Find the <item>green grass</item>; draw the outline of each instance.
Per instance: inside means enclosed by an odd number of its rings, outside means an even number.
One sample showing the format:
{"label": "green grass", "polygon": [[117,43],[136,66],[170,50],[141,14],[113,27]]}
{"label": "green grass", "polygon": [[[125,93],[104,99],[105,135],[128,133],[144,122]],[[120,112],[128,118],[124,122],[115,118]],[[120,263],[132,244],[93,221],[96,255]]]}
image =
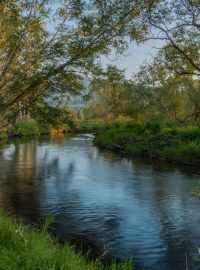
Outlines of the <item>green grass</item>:
{"label": "green grass", "polygon": [[191,141],[191,142],[179,144],[175,146],[170,146],[163,149],[162,154],[163,158],[164,158],[171,161],[177,162],[181,161],[184,164],[200,164],[200,143],[195,141]]}
{"label": "green grass", "polygon": [[104,131],[100,132],[96,137],[95,142],[96,145],[104,149],[117,151],[121,150],[123,153],[128,154],[153,158],[158,158],[176,163],[195,165],[200,165],[200,127],[196,125],[192,126],[185,126],[181,125],[177,126],[164,125],[163,123],[147,123],[143,125],[135,125],[133,124],[126,127],[116,128],[108,128]]}
{"label": "green grass", "polygon": [[37,135],[43,133],[45,130],[46,129],[39,125],[38,125],[36,121],[32,119],[28,119],[30,120],[22,120],[18,121],[12,129],[12,133],[16,135],[23,136]]}
{"label": "green grass", "polygon": [[12,129],[12,133],[19,135],[23,135],[26,136],[36,134],[38,134],[38,127],[35,121],[32,120],[28,121],[22,120],[24,121],[20,121],[17,123],[15,125]]}
{"label": "green grass", "polygon": [[6,131],[4,130],[3,130],[0,135],[0,138],[4,140],[6,140],[8,137],[8,135]]}
{"label": "green grass", "polygon": [[4,214],[0,213],[0,270],[46,270],[98,270],[102,269],[113,270],[118,270],[122,269],[127,270],[133,269],[133,264],[129,262],[118,264],[114,262],[110,265],[104,265],[99,261],[89,261],[85,256],[75,252],[73,247],[67,244],[63,245],[58,244],[58,242],[50,237],[46,231],[46,225],[40,231],[36,228],[32,228],[13,218]]}

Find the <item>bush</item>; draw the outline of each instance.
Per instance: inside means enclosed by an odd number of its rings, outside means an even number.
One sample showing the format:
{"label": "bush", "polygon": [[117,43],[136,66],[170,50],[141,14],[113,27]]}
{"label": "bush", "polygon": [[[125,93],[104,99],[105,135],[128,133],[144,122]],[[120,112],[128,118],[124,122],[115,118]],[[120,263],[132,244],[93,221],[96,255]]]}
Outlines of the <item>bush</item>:
{"label": "bush", "polygon": [[12,130],[12,131],[14,134],[27,136],[29,135],[38,134],[39,131],[38,128],[36,121],[35,121],[31,119],[29,120],[21,120],[16,123]]}
{"label": "bush", "polygon": [[45,133],[49,133],[48,132],[50,129],[51,128],[47,125],[43,126],[38,124],[35,120],[31,119],[23,119],[19,121],[18,121],[12,129],[12,133],[16,135],[23,136],[37,135]]}

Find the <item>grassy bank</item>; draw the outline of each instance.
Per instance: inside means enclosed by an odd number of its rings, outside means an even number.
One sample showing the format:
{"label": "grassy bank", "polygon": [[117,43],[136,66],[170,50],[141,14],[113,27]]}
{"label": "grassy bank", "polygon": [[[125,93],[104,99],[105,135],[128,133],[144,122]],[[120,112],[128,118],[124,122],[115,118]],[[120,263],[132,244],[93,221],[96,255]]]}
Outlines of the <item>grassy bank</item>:
{"label": "grassy bank", "polygon": [[177,126],[165,126],[159,123],[148,123],[144,125],[131,125],[126,127],[120,128],[108,128],[104,131],[98,134],[95,140],[95,144],[100,147],[109,150],[120,151],[126,154],[141,156],[152,158],[158,158],[164,160],[170,161],[176,163],[190,165],[200,165],[200,127],[196,125],[191,125],[185,126],[181,125]]}
{"label": "grassy bank", "polygon": [[50,131],[50,127],[46,125],[42,125],[38,123],[34,120],[32,119],[28,119],[30,120],[23,120],[19,121],[12,127],[9,135],[22,136],[38,135],[51,132]]}
{"label": "grassy bank", "polygon": [[37,135],[49,134],[56,135],[58,134],[70,132],[71,129],[65,124],[64,124],[58,128],[56,128],[51,125],[38,123],[33,119],[24,119],[20,120],[16,123],[15,124],[0,131],[0,139],[6,139],[9,137],[21,137]]}
{"label": "grassy bank", "polygon": [[105,269],[110,270],[125,269],[123,270],[133,269],[131,263],[118,264],[114,263],[108,266],[103,265],[98,261],[90,262],[82,255],[75,252],[73,248],[67,244],[62,246],[50,237],[45,230],[46,226],[42,229],[40,231],[35,228],[31,228],[18,221],[15,219],[0,213],[0,270],[30,270],[35,270],[72,270],[96,270]]}
{"label": "grassy bank", "polygon": [[50,133],[51,127],[47,125],[42,125],[36,122],[35,120],[31,119],[23,119],[14,124],[2,129],[0,132],[0,139],[6,139],[9,137],[19,137],[35,135],[47,134]]}

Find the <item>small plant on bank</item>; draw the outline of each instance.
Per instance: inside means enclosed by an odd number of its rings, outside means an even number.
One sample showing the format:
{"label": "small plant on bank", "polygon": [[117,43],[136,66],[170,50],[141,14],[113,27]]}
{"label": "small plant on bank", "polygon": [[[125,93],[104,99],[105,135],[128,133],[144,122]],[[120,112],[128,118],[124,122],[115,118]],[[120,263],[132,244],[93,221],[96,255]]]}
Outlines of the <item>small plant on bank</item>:
{"label": "small plant on bank", "polygon": [[38,126],[36,121],[32,119],[21,119],[23,120],[19,120],[15,125],[12,130],[12,134],[13,133],[17,135],[24,136],[35,135],[39,133],[39,131]]}

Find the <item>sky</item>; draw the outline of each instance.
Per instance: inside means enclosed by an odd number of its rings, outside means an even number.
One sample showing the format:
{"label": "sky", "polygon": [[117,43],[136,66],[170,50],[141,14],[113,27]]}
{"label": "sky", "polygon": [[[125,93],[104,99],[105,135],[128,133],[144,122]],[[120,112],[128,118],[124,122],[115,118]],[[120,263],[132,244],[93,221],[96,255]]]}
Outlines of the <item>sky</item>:
{"label": "sky", "polygon": [[[147,62],[149,63],[151,62],[158,51],[159,48],[163,47],[164,43],[163,41],[159,40],[149,40],[151,41],[147,41],[143,44],[138,45],[133,41],[129,43],[129,48],[122,54],[124,55],[117,55],[113,49],[111,53],[108,57],[104,56],[101,57],[101,62],[103,67],[106,68],[107,65],[115,65],[120,69],[124,70],[125,71],[125,75],[127,79],[131,78],[133,74],[137,73],[138,70],[141,65]],[[46,27],[50,31],[54,30],[54,26],[53,24],[48,22]],[[54,1],[53,6],[57,8],[61,5],[61,1],[57,0],[59,1]]]}
{"label": "sky", "polygon": [[104,67],[105,67],[109,64],[111,65],[115,65],[119,68],[125,70],[125,74],[127,78],[131,78],[132,75],[138,71],[140,66],[146,62],[150,63],[151,62],[158,51],[158,49],[162,47],[164,43],[162,42],[164,41],[154,40],[150,40],[152,41],[145,42],[145,43],[138,46],[135,42],[131,42],[128,50],[123,53],[125,54],[121,55],[117,55],[113,50],[109,57],[107,57],[103,56],[101,61],[103,66]]}

